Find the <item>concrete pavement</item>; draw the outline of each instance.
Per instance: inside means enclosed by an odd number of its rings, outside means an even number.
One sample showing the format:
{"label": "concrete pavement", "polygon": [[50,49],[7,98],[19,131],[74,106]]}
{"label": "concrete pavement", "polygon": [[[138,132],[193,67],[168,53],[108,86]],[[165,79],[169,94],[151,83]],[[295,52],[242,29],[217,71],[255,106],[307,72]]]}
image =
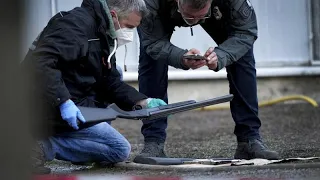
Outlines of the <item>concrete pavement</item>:
{"label": "concrete pavement", "polygon": [[[233,134],[234,123],[230,114],[229,110],[220,110],[218,111],[206,111],[188,112],[172,116],[169,120],[168,135],[166,146],[167,154],[172,157],[211,158],[232,158],[236,145],[236,140]],[[320,156],[320,112],[318,108],[314,108],[309,104],[301,103],[299,104],[283,104],[266,107],[260,109],[260,116],[262,121],[261,134],[267,146],[271,149],[278,151],[282,158],[307,157]],[[87,167],[74,166],[63,162],[52,162],[49,166],[53,168],[54,172],[71,172],[75,169],[77,173],[91,173],[116,174],[154,176],[173,176],[206,178],[204,177],[227,178],[252,177],[259,178],[273,178],[298,179],[302,178],[312,179],[320,176],[320,164],[317,162],[309,162],[305,165],[297,165],[282,167],[278,166],[261,168],[243,169],[226,169],[222,171],[212,171],[198,172],[194,171],[188,172],[179,172],[174,170],[163,172],[163,171],[135,169],[116,168],[96,169],[86,170]],[[117,129],[127,138],[132,145],[132,152],[130,160],[140,151],[143,146],[143,138],[140,132],[142,123],[138,121],[131,121],[120,119],[111,124]]]}

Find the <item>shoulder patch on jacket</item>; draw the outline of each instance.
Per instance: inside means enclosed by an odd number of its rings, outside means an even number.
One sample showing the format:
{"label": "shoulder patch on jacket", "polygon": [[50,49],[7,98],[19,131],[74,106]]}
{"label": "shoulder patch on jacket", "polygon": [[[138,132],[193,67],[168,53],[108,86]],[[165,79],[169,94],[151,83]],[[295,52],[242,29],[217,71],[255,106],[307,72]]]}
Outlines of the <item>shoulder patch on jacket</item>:
{"label": "shoulder patch on jacket", "polygon": [[244,0],[238,11],[242,17],[243,19],[247,19],[251,16],[253,8],[251,3],[250,0]]}

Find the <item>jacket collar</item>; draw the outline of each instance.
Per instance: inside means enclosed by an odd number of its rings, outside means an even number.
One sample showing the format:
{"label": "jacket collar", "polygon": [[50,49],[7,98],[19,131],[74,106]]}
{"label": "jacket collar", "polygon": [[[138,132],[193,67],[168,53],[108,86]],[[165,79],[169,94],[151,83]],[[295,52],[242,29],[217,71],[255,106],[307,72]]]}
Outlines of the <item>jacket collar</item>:
{"label": "jacket collar", "polygon": [[115,27],[114,26],[111,14],[110,13],[106,0],[83,0],[81,7],[85,8],[89,13],[90,15],[96,19],[98,26],[98,31],[103,34],[106,34],[113,39],[116,39]]}

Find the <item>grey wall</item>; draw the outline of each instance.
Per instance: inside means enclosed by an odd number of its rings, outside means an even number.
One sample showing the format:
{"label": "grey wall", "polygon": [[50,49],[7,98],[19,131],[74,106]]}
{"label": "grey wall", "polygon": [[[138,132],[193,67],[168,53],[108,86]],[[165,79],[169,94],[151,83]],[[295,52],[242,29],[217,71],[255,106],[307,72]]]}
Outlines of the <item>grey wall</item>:
{"label": "grey wall", "polygon": [[[308,11],[307,0],[251,0],[257,14],[259,30],[259,37],[255,45],[255,53],[257,65],[261,67],[280,66],[291,66],[307,64],[311,58],[309,56]],[[26,28],[26,38],[24,49],[26,49],[44,26],[51,16],[51,0],[31,0],[28,7],[29,11]],[[177,28],[175,33],[173,34],[172,43],[182,48],[197,48],[203,52],[208,48],[216,45],[202,28],[198,26],[194,28],[194,37],[190,36],[190,28]],[[136,42],[129,45],[128,49],[127,64],[130,71],[136,71],[138,66],[139,44],[138,38],[136,34]],[[69,10],[81,4],[82,0],[56,0],[57,8],[58,11],[65,10]],[[117,52],[118,64],[122,66],[124,57],[124,49],[122,46]]]}
{"label": "grey wall", "polygon": [[23,55],[24,55],[34,39],[36,38],[39,33],[42,29],[47,23],[51,16],[51,5],[50,0],[28,0],[28,3],[25,3],[27,11],[25,11],[25,18],[23,31],[22,31],[24,39],[23,40]]}
{"label": "grey wall", "polygon": [[[255,44],[255,53],[257,65],[266,67],[271,66],[280,66],[285,65],[287,66],[307,63],[310,58],[309,55],[308,15],[306,0],[251,0],[257,14],[258,19],[259,37]],[[210,46],[215,45],[206,32],[201,27],[197,27],[194,31],[195,37],[190,37],[190,30],[187,28],[181,28],[174,34],[173,39],[174,44],[186,48],[193,48],[191,47],[200,48],[203,52]]]}
{"label": "grey wall", "polygon": [[320,1],[318,0],[311,0],[311,6],[312,26],[313,35],[312,38],[313,47],[312,52],[313,50],[313,56],[316,61],[320,62]]}

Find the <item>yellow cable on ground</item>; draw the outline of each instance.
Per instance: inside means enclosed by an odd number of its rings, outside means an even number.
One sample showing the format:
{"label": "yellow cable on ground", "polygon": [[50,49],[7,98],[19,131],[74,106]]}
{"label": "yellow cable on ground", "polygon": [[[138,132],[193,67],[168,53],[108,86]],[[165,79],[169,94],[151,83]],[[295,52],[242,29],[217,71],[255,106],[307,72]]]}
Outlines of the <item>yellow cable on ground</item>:
{"label": "yellow cable on ground", "polygon": [[[318,107],[318,103],[313,99],[309,97],[302,95],[291,95],[282,97],[272,100],[270,100],[259,103],[259,107],[263,107],[273,105],[282,102],[294,100],[303,100],[307,102],[313,106],[314,107]],[[218,105],[210,106],[198,109],[199,110],[205,111],[222,110],[230,109],[229,103],[228,105]]]}

